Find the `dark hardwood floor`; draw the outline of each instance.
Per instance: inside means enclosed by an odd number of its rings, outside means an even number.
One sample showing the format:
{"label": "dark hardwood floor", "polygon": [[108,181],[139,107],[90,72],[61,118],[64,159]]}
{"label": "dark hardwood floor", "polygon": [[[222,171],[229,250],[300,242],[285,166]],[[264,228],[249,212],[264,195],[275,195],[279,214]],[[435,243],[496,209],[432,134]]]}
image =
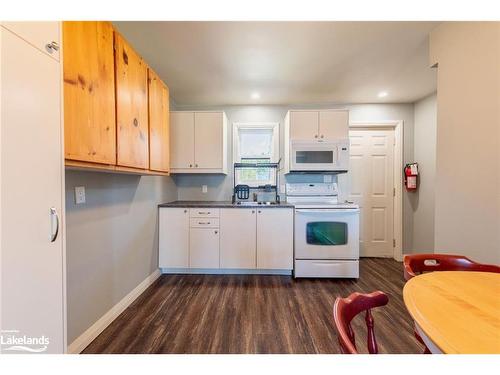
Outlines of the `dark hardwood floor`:
{"label": "dark hardwood floor", "polygon": [[[344,279],[295,279],[285,276],[237,275],[163,275],[152,285],[85,349],[84,353],[340,353],[335,330],[332,323],[332,308],[336,296],[346,296],[353,292],[369,292],[380,289],[389,295],[389,305],[373,310],[375,329],[380,353],[422,353],[422,348],[413,335],[413,323],[402,300],[402,290],[404,283],[401,263],[388,259],[365,258],[361,260],[360,278],[356,280]],[[366,329],[363,313],[352,322],[359,351],[366,352]]]}

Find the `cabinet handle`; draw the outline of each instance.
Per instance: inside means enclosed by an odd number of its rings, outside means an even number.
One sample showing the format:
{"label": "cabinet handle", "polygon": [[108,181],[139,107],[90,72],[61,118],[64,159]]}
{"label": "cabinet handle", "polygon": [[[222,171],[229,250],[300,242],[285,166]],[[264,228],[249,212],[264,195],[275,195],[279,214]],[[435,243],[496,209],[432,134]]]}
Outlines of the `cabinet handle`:
{"label": "cabinet handle", "polygon": [[198,164],[195,164],[195,167],[198,168]]}
{"label": "cabinet handle", "polygon": [[59,46],[57,42],[53,41],[45,45],[47,51],[50,53],[54,52],[59,50]]}
{"label": "cabinet handle", "polygon": [[216,234],[219,232],[217,230],[213,232]]}
{"label": "cabinet handle", "polygon": [[210,222],[198,222],[199,225],[206,225],[210,224]]}
{"label": "cabinet handle", "polygon": [[194,166],[191,164],[188,166],[191,168]]}
{"label": "cabinet handle", "polygon": [[252,214],[256,213],[254,212],[256,211],[252,210]]}
{"label": "cabinet handle", "polygon": [[315,138],[318,138],[318,135],[315,135]]}
{"label": "cabinet handle", "polygon": [[211,213],[209,212],[198,212],[198,214],[204,215],[208,215]]}
{"label": "cabinet handle", "polygon": [[187,213],[187,210],[185,208],[184,213]]}
{"label": "cabinet handle", "polygon": [[324,138],[324,134],[323,136],[322,134],[320,138]]}
{"label": "cabinet handle", "polygon": [[[51,228],[51,233],[50,242],[54,242],[57,238],[59,229],[59,220],[56,208],[52,207],[50,208]],[[53,220],[55,218],[56,227],[54,232],[53,225]]]}
{"label": "cabinet handle", "polygon": [[259,210],[258,209],[258,213],[261,213],[263,211]]}

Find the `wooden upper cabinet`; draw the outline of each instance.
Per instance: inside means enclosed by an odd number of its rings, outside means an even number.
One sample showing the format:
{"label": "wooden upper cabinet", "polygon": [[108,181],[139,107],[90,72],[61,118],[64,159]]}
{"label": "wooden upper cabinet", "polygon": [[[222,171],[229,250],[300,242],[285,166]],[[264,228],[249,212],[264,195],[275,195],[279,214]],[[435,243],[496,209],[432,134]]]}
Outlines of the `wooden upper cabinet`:
{"label": "wooden upper cabinet", "polygon": [[168,88],[161,80],[153,70],[149,69],[149,112],[150,164],[150,169],[158,171],[169,172],[169,140],[170,126],[169,122],[170,118],[169,113],[169,92]]}
{"label": "wooden upper cabinet", "polygon": [[117,165],[121,166],[145,169],[149,169],[149,137],[148,114],[148,67],[141,57],[136,53],[120,34],[115,32],[116,105],[117,121]]}
{"label": "wooden upper cabinet", "polygon": [[113,40],[113,30],[111,24],[107,22],[63,22],[64,105],[65,143],[65,159],[107,164],[116,164],[116,132],[115,109],[115,90]]}

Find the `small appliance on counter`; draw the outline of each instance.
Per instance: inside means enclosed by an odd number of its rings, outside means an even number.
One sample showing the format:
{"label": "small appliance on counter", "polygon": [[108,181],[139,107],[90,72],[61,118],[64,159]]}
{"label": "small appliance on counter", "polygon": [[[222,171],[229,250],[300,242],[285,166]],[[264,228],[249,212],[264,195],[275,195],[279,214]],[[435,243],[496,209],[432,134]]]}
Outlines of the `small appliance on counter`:
{"label": "small appliance on counter", "polygon": [[349,202],[343,203],[339,202],[338,197],[339,193],[337,183],[291,183],[286,185],[287,202],[295,204],[295,229],[294,234],[295,246],[294,277],[359,278],[359,206]]}
{"label": "small appliance on counter", "polygon": [[[279,181],[279,162],[275,163],[235,163],[233,173],[233,188],[232,203],[239,205],[265,205],[280,204],[280,197],[278,193]],[[244,184],[236,184],[237,175],[238,171],[246,169],[257,169],[271,169],[274,176],[274,180],[273,184],[268,184],[256,186],[251,186]]]}

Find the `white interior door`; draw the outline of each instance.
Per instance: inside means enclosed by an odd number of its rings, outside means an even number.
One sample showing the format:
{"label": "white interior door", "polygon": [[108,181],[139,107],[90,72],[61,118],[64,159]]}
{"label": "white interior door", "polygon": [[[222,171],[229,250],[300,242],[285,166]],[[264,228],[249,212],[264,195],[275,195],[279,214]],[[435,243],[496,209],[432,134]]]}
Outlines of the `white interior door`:
{"label": "white interior door", "polygon": [[350,141],[350,163],[348,175],[348,199],[354,202],[360,206],[360,256],[393,257],[394,219],[394,176],[394,129],[373,129],[367,128],[349,131]]}
{"label": "white interior door", "polygon": [[[43,53],[21,38],[0,26],[1,106],[1,219],[1,315],[2,343],[0,351],[7,353],[25,353],[30,350],[48,353],[64,353],[64,277],[62,197],[62,178],[63,163],[61,121],[61,97],[60,66],[59,62]],[[9,336],[35,338],[39,344],[3,345],[9,341]],[[56,212],[59,220],[57,226]]]}

